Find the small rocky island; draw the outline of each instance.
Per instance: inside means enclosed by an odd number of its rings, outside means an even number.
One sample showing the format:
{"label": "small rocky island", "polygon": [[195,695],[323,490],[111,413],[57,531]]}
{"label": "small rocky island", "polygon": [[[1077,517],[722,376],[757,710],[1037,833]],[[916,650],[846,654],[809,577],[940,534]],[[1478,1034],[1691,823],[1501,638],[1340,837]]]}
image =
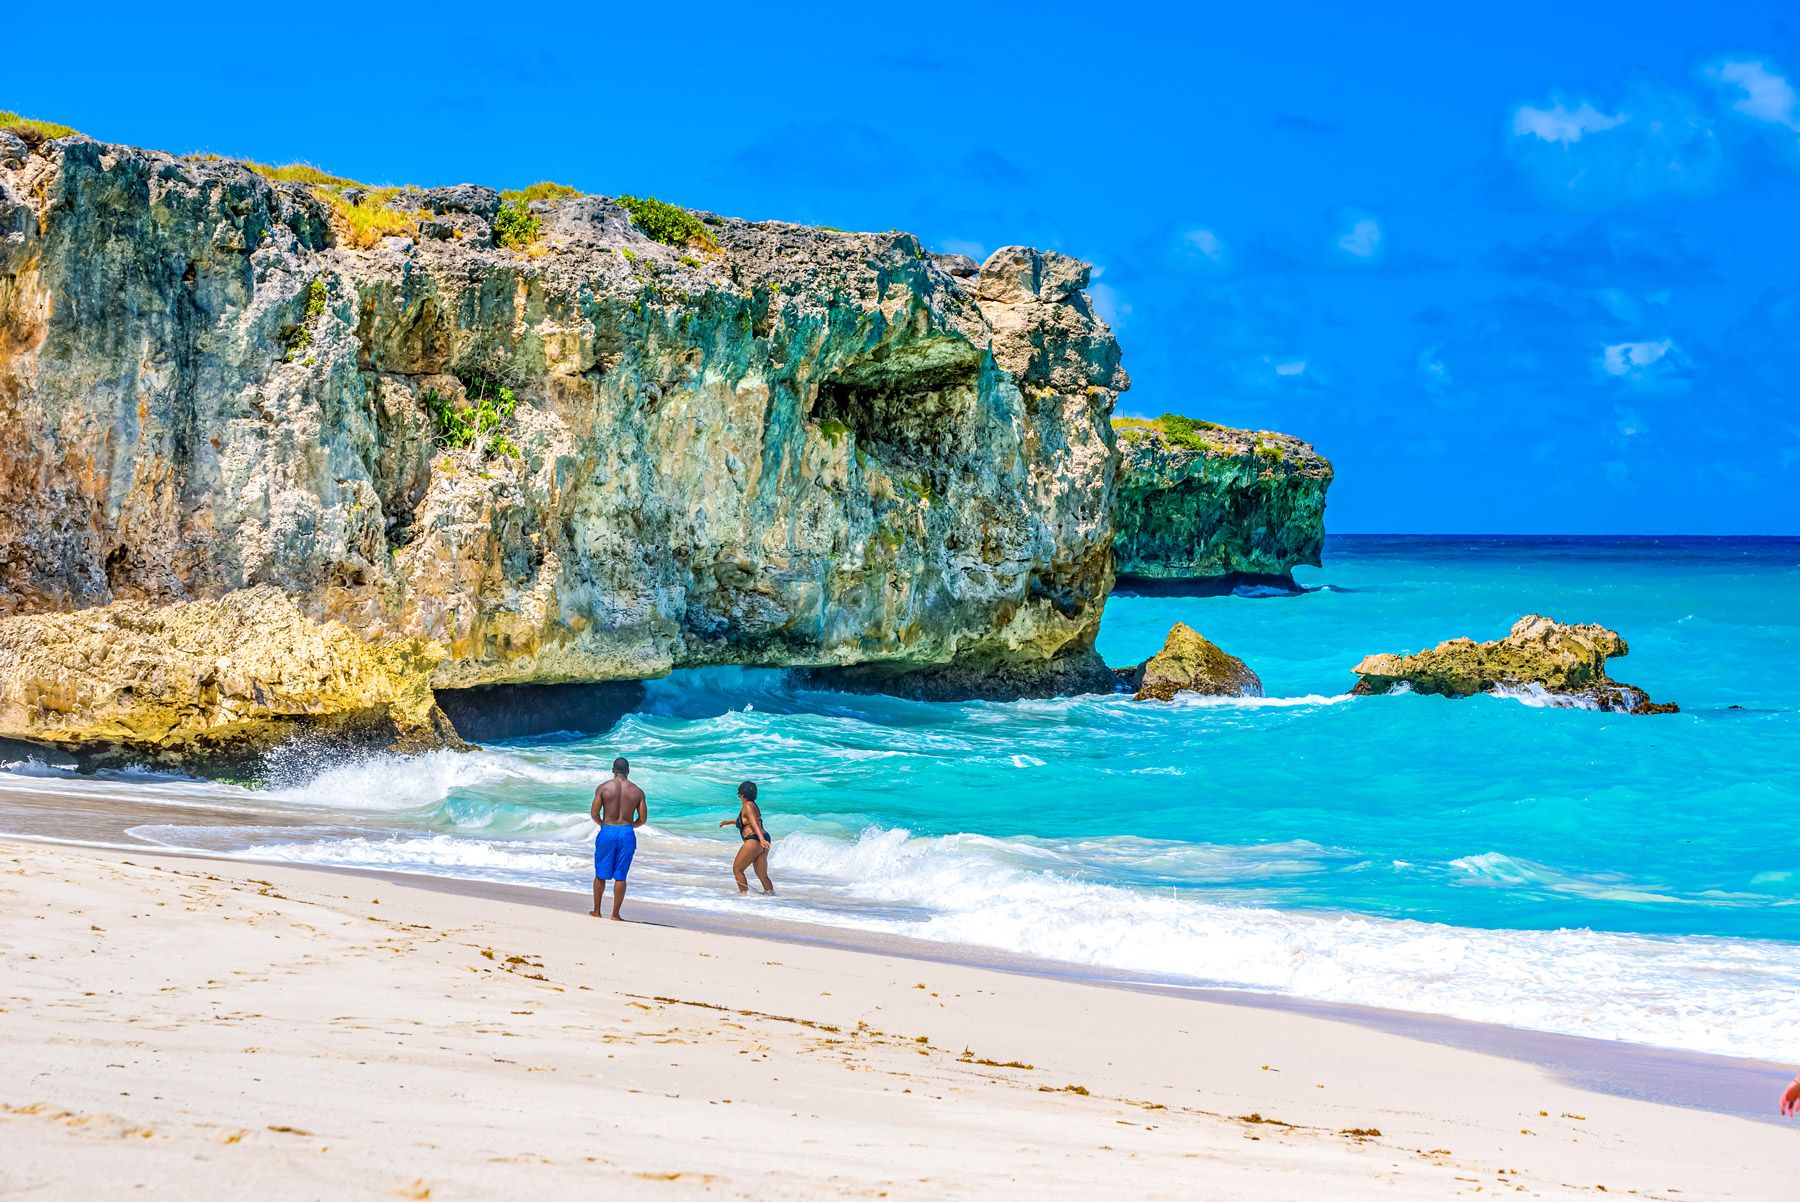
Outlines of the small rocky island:
{"label": "small rocky island", "polygon": [[1306,442],[1286,434],[1235,429],[1172,414],[1153,420],[1114,418],[1122,459],[1118,488],[1116,545],[1120,578],[1133,582],[1184,583],[1188,592],[1225,591],[1245,583],[1294,590],[1293,567],[1321,565],[1326,495],[1333,478],[1332,465]]}
{"label": "small rocky island", "polygon": [[1607,659],[1626,656],[1629,647],[1617,632],[1598,625],[1567,625],[1537,614],[1520,618],[1505,638],[1479,643],[1467,638],[1450,639],[1429,650],[1412,653],[1369,655],[1353,668],[1359,679],[1352,692],[1363,695],[1403,691],[1451,697],[1490,693],[1522,695],[1555,706],[1644,715],[1679,712],[1676,704],[1652,702],[1642,690],[1609,678]]}
{"label": "small rocky island", "polygon": [[1224,651],[1185,623],[1177,622],[1171,629],[1160,652],[1136,668],[1121,670],[1120,675],[1124,684],[1134,691],[1134,700],[1169,702],[1184,693],[1206,696],[1238,697],[1260,697],[1264,695],[1262,682],[1243,660]]}

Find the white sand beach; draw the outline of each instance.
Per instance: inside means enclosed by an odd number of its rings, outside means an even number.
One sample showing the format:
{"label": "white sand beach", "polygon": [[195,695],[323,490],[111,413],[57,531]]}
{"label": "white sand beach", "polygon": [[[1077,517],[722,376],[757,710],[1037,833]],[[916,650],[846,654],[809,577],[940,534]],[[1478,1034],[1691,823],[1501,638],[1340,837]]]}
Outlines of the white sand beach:
{"label": "white sand beach", "polygon": [[1478,1196],[1769,1199],[1788,1195],[1800,1164],[1800,1129],[1592,1092],[1532,1065],[1309,1015],[670,925],[654,905],[627,906],[636,923],[593,921],[576,893],[564,909],[352,874],[15,841],[0,843],[0,1032],[0,1191],[11,1197],[351,1198],[744,1197],[1334,1199]]}

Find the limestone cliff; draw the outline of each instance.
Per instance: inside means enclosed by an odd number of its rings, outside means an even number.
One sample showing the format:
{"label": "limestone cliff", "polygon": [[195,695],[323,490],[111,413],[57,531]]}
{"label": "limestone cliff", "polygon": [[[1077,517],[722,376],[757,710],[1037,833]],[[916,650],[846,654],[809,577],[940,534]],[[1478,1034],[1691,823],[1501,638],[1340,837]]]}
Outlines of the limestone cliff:
{"label": "limestone cliff", "polygon": [[1119,478],[1116,543],[1119,575],[1147,580],[1231,583],[1246,581],[1291,586],[1294,565],[1319,566],[1323,546],[1326,493],[1333,479],[1332,465],[1305,442],[1283,433],[1238,430],[1170,415],[1155,420],[1115,419],[1123,459]]}
{"label": "limestone cliff", "polygon": [[436,746],[457,739],[438,707],[429,681],[442,651],[417,639],[366,641],[339,624],[310,621],[281,590],[262,585],[218,599],[157,606],[133,600],[78,611],[17,616],[0,623],[0,726],[9,736],[73,752],[90,764],[127,756],[191,768],[229,767],[300,734],[353,745]]}
{"label": "limestone cliff", "polygon": [[847,233],[702,215],[688,235],[654,241],[622,204],[578,194],[507,204],[489,188],[386,189],[272,180],[236,162],[169,155],[72,137],[31,146],[0,132],[0,615],[35,615],[135,601],[156,608],[271,584],[311,623],[335,623],[370,645],[428,648],[434,688],[637,679],[702,664],[851,666],[897,679],[915,668],[1002,670],[1021,692],[1057,686],[1071,663],[1093,669],[1093,641],[1112,578],[1113,402],[1126,383],[1116,342],[1086,302],[1086,266],[1060,255],[1006,247],[976,271],[899,233]]}

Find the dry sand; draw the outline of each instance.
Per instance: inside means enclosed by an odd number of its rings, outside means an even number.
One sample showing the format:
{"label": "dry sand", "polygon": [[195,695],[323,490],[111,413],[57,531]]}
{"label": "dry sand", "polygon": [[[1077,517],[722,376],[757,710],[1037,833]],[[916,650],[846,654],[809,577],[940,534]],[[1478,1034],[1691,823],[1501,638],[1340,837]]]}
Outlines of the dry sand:
{"label": "dry sand", "polygon": [[1792,1197],[1800,1170],[1800,1129],[1589,1092],[1531,1065],[1323,1018],[858,951],[587,917],[573,895],[566,910],[342,873],[0,841],[0,1193],[8,1197],[350,1198],[749,1197],[1310,1199],[1636,1196],[1677,1200]]}

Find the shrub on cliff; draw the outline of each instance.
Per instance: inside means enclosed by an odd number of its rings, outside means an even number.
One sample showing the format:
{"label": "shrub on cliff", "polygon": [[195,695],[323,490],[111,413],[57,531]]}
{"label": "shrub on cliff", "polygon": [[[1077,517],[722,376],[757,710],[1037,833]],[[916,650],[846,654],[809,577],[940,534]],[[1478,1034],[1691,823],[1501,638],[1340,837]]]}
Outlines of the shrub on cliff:
{"label": "shrub on cliff", "polygon": [[306,293],[306,304],[301,322],[283,326],[277,336],[285,346],[290,358],[312,344],[312,323],[325,312],[328,301],[328,288],[323,277],[316,277],[309,283]]}
{"label": "shrub on cliff", "polygon": [[499,247],[522,251],[531,245],[541,235],[542,221],[529,209],[527,200],[521,198],[506,202],[500,208],[493,221],[493,235],[495,244]]}
{"label": "shrub on cliff", "polygon": [[75,134],[79,131],[64,125],[24,117],[13,111],[0,111],[0,129],[10,131],[31,145]]}
{"label": "shrub on cliff", "polygon": [[683,208],[660,201],[653,197],[642,198],[626,195],[617,198],[619,204],[629,212],[634,222],[645,235],[653,240],[675,247],[696,247],[712,250],[717,248],[716,243],[700,220]]}
{"label": "shrub on cliff", "polygon": [[490,456],[517,457],[521,453],[516,443],[500,431],[504,421],[512,416],[517,406],[516,396],[512,389],[484,376],[473,376],[465,381],[465,404],[459,407],[435,389],[427,389],[422,397],[435,422],[437,444],[447,449],[473,449],[482,460]]}

